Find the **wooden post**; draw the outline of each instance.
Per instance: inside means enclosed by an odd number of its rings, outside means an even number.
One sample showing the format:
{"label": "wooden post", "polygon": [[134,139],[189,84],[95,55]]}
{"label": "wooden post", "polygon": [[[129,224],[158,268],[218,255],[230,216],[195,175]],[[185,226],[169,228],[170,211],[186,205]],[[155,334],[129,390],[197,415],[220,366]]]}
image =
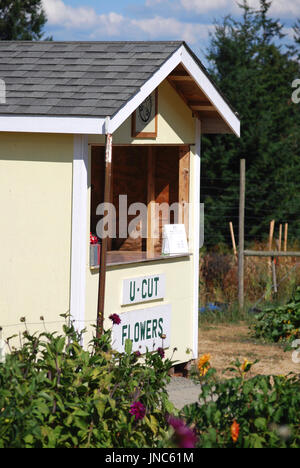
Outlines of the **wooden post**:
{"label": "wooden post", "polygon": [[272,257],[272,276],[274,292],[276,293],[278,292],[277,288],[277,284],[276,269],[276,261],[274,257]]}
{"label": "wooden post", "polygon": [[[269,237],[268,250],[270,251],[272,250],[273,238],[274,232],[275,220],[273,220],[270,222]],[[272,266],[272,259],[271,257],[268,261],[269,269],[272,274],[273,269]]]}
{"label": "wooden post", "polygon": [[156,226],[155,211],[155,155],[151,146],[148,146],[148,156],[147,193],[147,243],[146,247],[147,253],[147,258],[152,258],[155,253],[155,230]]}
{"label": "wooden post", "polygon": [[236,246],[235,237],[234,233],[233,226],[232,222],[229,222],[230,231],[231,235],[232,242],[234,255],[237,260],[237,250]]}
{"label": "wooden post", "polygon": [[190,151],[188,146],[184,146],[179,148],[179,198],[180,210],[178,222],[180,224],[185,224],[185,227],[187,239],[189,239],[189,224],[188,213],[187,209],[188,205],[186,205],[189,201],[189,194],[190,160]]}
{"label": "wooden post", "polygon": [[272,249],[273,238],[274,232],[275,220],[273,220],[270,222],[269,239],[268,250],[271,251]]}
{"label": "wooden post", "polygon": [[288,251],[287,250],[287,246],[288,234],[288,223],[285,223],[284,236],[284,252]]}
{"label": "wooden post", "polygon": [[[96,333],[96,337],[99,339],[103,332],[104,315],[105,293],[107,251],[107,248],[110,240],[106,237],[102,239],[100,258],[99,276],[98,295],[97,318]],[[108,128],[109,118],[106,122],[105,163],[105,175],[104,198],[104,203],[109,203],[111,199],[111,182],[112,150],[112,135],[108,133]]]}
{"label": "wooden post", "polygon": [[246,165],[245,163],[245,159],[241,159],[240,164],[240,189],[239,212],[239,238],[238,261],[238,297],[239,309],[242,313],[244,309],[244,234],[245,212],[245,169]]}
{"label": "wooden post", "polygon": [[279,229],[279,237],[278,246],[278,250],[281,251],[282,243],[282,224],[280,224]]}

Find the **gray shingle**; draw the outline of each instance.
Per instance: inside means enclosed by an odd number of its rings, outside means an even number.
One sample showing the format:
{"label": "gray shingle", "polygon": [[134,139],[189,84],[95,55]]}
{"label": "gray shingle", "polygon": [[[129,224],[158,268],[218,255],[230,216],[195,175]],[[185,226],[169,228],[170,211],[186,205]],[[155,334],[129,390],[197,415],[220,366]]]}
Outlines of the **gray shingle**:
{"label": "gray shingle", "polygon": [[6,104],[0,104],[0,114],[71,115],[71,116],[90,115],[99,117],[112,116],[124,105],[168,58],[173,53],[183,44],[179,41],[161,42],[52,42],[0,41],[0,78],[6,82]]}

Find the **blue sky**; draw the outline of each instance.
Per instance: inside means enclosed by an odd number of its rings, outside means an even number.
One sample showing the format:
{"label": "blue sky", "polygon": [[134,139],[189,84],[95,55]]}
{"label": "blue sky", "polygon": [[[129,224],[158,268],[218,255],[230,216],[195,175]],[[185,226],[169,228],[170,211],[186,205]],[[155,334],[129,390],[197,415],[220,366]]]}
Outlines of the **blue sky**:
{"label": "blue sky", "polygon": [[[105,0],[42,0],[48,17],[46,33],[53,36],[54,40],[185,40],[202,60],[209,41],[209,33],[213,31],[214,20],[219,20],[228,14],[239,17],[240,11],[235,0]],[[273,0],[271,11],[273,17],[280,19],[285,26],[287,34],[292,35],[292,26],[296,19],[300,17],[300,0]],[[249,0],[250,6],[257,6],[260,0]]]}

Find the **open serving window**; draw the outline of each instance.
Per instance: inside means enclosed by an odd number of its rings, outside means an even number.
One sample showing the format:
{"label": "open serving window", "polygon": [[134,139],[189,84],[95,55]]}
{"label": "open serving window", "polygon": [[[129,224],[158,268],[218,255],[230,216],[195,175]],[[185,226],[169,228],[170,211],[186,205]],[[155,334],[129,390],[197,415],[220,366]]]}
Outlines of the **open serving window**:
{"label": "open serving window", "polygon": [[92,146],[91,153],[91,209],[90,230],[93,235],[97,235],[100,240],[104,230],[109,238],[107,260],[107,264],[117,264],[148,260],[162,257],[163,241],[163,226],[167,224],[184,224],[188,241],[189,235],[188,208],[189,196],[190,152],[189,146],[184,145],[176,146],[158,146],[132,145],[130,146],[113,146],[111,201],[108,207],[103,205],[104,193],[104,154],[105,150],[103,146]]}

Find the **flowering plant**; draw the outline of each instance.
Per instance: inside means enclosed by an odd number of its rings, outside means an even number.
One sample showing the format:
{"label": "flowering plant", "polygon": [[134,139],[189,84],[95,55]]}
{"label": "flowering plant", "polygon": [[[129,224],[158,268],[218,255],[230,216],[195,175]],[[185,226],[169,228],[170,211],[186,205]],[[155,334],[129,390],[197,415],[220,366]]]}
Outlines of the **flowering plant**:
{"label": "flowering plant", "polygon": [[94,235],[93,236],[91,232],[90,235],[90,244],[95,245],[93,244],[98,244],[99,240],[98,242],[98,237]]}
{"label": "flowering plant", "polygon": [[185,419],[187,425],[193,425],[198,439],[196,448],[295,448],[300,446],[300,376],[290,375],[286,377],[261,375],[251,378],[245,378],[245,374],[249,372],[254,364],[246,359],[242,363],[237,359],[225,372],[230,371],[234,374],[233,378],[219,380],[211,368],[206,374],[199,398],[201,404],[197,403],[185,406],[182,411],[182,415]]}
{"label": "flowering plant", "polygon": [[[146,353],[141,361],[138,353],[132,353],[132,347],[127,342],[125,353],[117,353],[111,346],[111,330],[106,331],[99,339],[93,339],[88,350],[82,347],[82,333],[78,333],[69,322],[69,317],[65,314],[66,322],[63,334],[45,332],[39,335],[31,335],[26,331],[20,349],[11,351],[0,364],[0,448],[91,448],[156,447],[168,444],[170,427],[166,417],[175,410],[169,401],[166,386],[170,379],[168,373],[173,363],[168,359],[162,360],[158,353]],[[113,313],[111,319],[117,327],[121,317]],[[26,318],[22,317],[22,322],[26,328]]]}
{"label": "flowering plant", "polygon": [[210,354],[205,354],[199,359],[198,364],[198,368],[200,377],[202,377],[206,375],[211,366],[210,365],[210,358],[211,358]]}

